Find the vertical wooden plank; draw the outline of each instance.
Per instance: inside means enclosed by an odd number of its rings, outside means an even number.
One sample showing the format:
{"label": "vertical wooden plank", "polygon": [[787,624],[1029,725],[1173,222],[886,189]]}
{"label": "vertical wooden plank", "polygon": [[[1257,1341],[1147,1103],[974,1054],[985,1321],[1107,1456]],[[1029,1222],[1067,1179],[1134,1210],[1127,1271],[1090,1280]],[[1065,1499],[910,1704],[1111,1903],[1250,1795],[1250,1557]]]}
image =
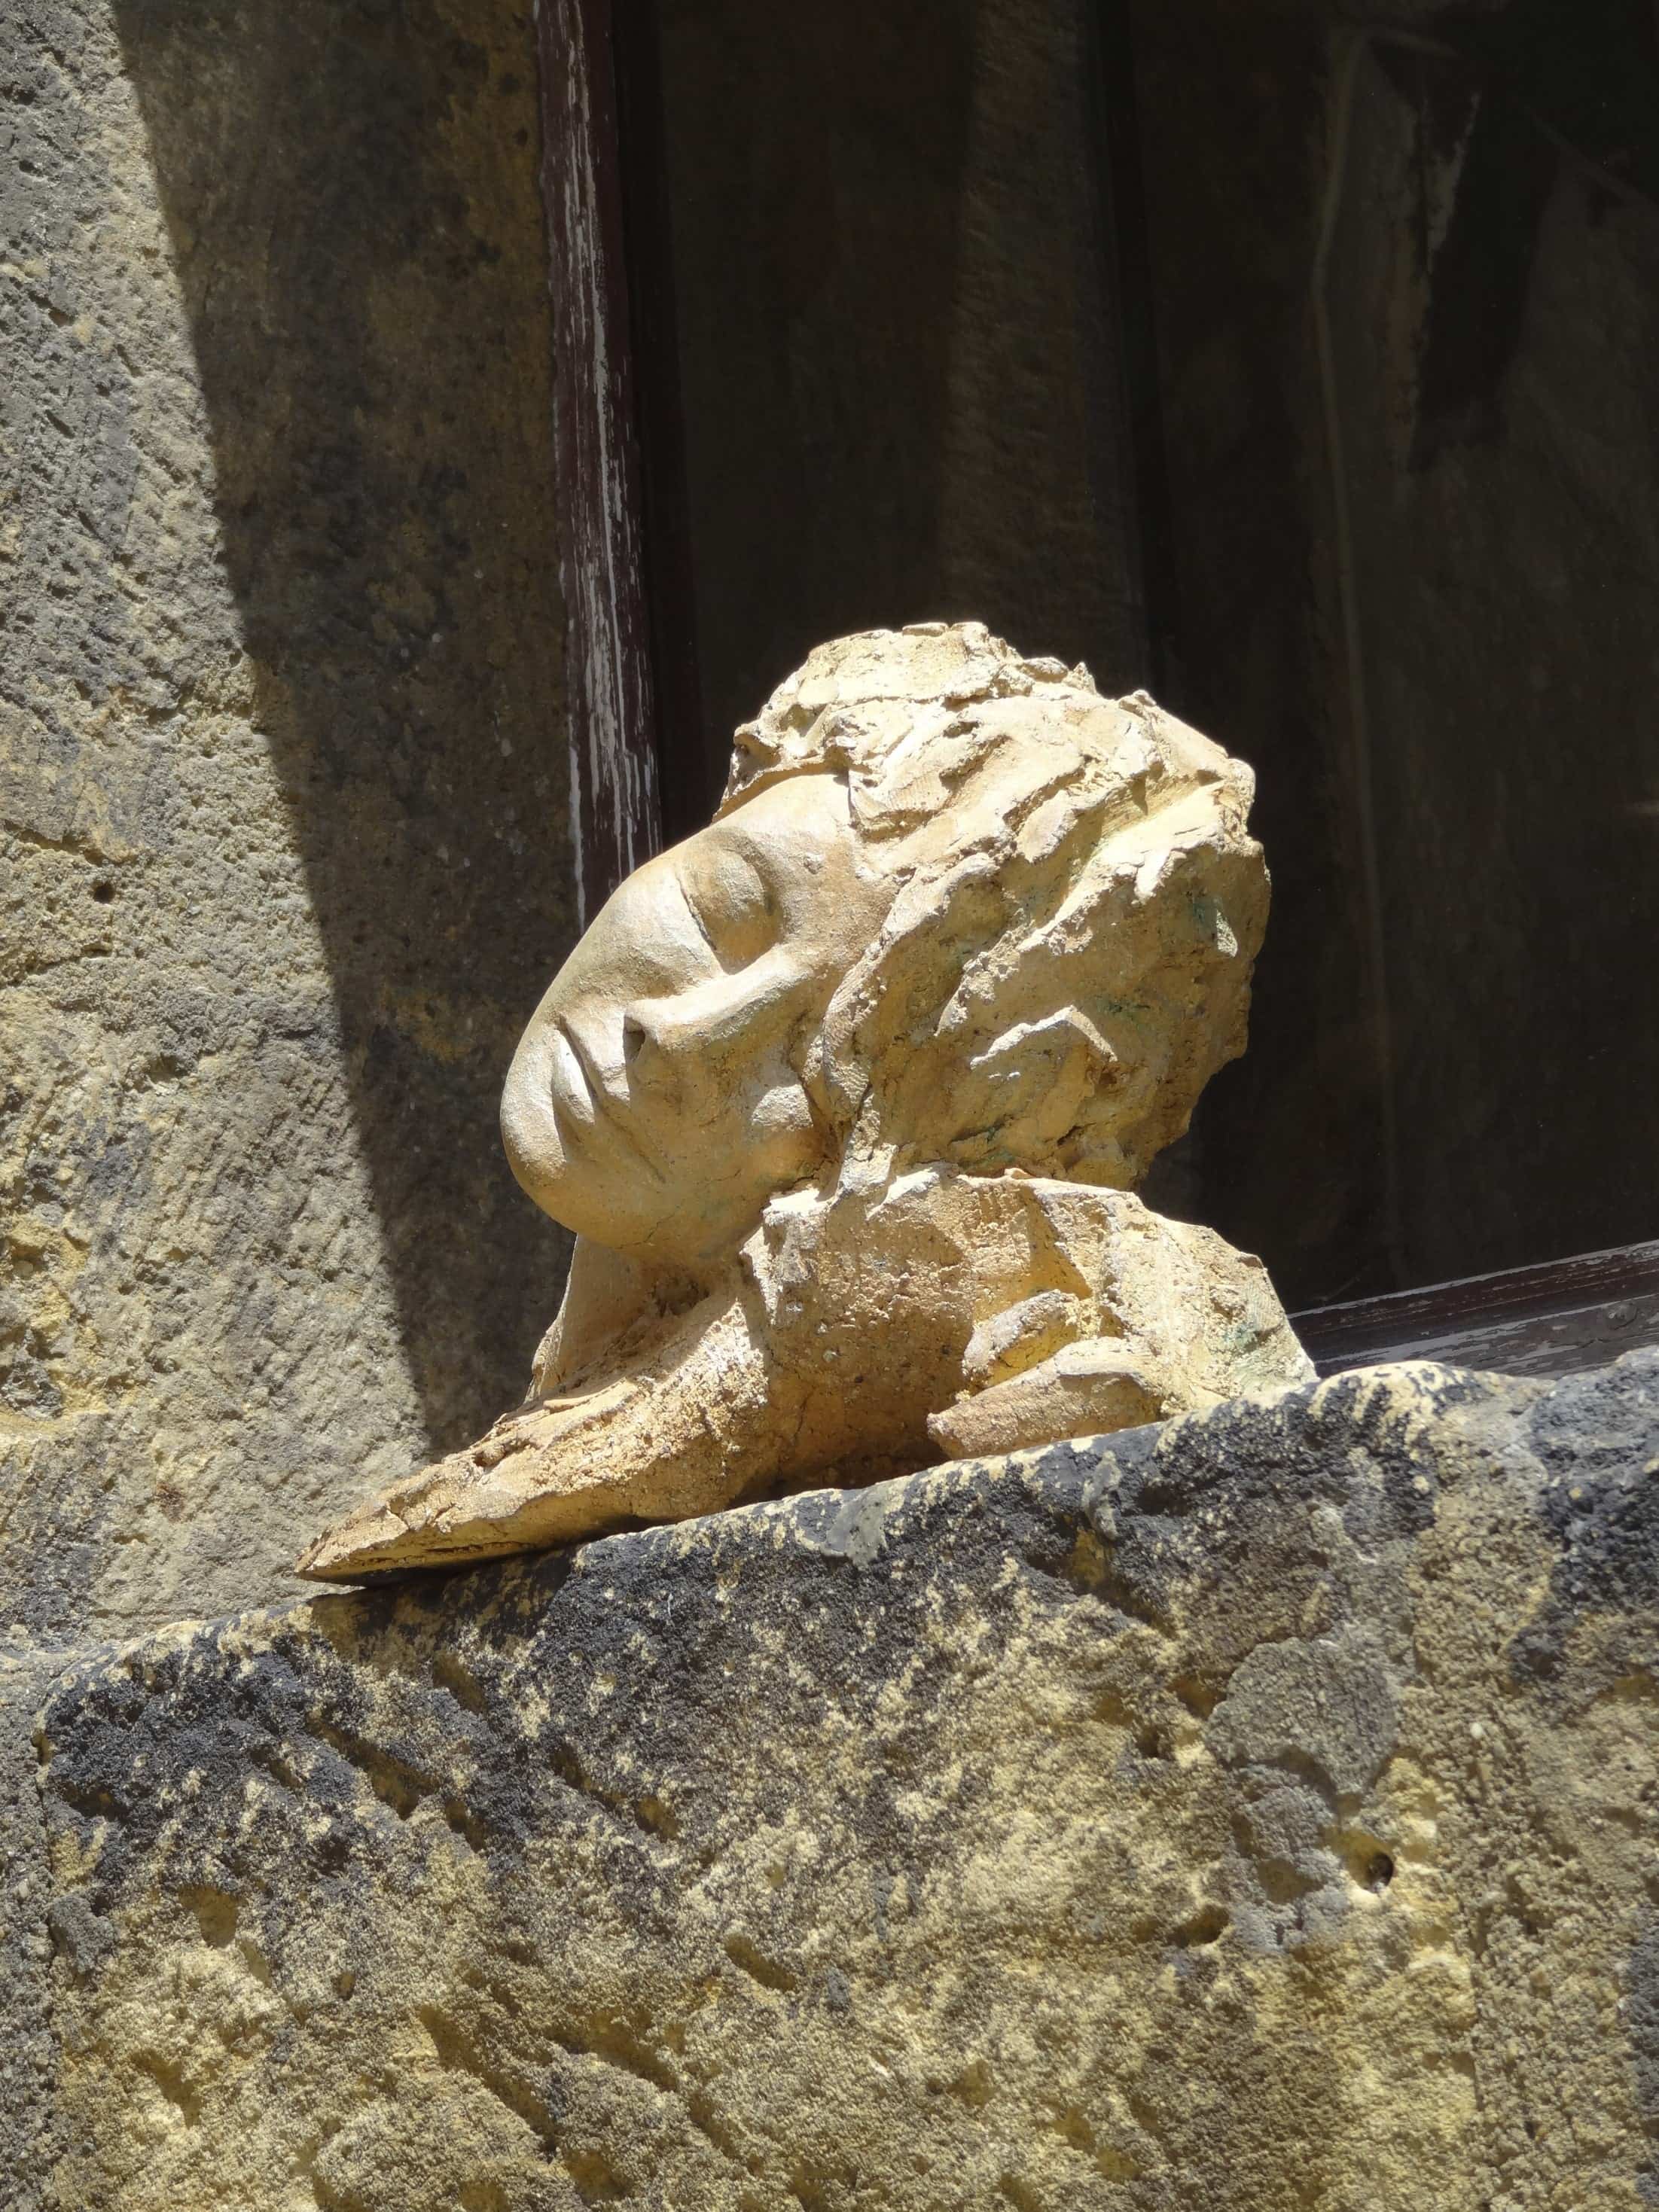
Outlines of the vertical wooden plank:
{"label": "vertical wooden plank", "polygon": [[644,586],[651,644],[662,835],[671,843],[693,833],[708,821],[725,787],[732,732],[708,726],[702,703],[674,275],[658,0],[615,0],[612,33],[639,449]]}
{"label": "vertical wooden plank", "polygon": [[661,843],[649,627],[643,578],[638,444],[623,229],[610,0],[540,0],[538,24],[544,188],[555,335],[554,423],[560,497],[561,569],[568,623],[567,674],[571,753],[571,828],[578,874],[578,919],[584,926],[618,881]]}
{"label": "vertical wooden plank", "polygon": [[1142,665],[1115,679],[1124,690],[1140,682],[1176,712],[1183,711],[1177,572],[1164,419],[1163,387],[1140,138],[1130,0],[1087,0],[1083,13],[1089,60],[1105,293],[1118,344],[1121,496],[1131,516],[1124,552]]}

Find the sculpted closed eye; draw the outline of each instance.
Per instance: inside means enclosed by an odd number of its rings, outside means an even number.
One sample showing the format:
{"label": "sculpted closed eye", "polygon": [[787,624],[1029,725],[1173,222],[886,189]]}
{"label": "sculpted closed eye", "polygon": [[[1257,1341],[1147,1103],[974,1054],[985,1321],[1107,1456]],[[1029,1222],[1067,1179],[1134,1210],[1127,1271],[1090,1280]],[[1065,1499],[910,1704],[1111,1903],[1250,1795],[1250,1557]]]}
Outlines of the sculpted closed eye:
{"label": "sculpted closed eye", "polygon": [[745,967],[773,948],[778,939],[776,915],[769,905],[755,902],[720,917],[709,933],[718,958],[727,970]]}
{"label": "sculpted closed eye", "polygon": [[710,879],[682,884],[686,904],[699,933],[722,969],[729,973],[746,966],[772,949],[778,940],[780,924],[776,907],[764,882],[751,866],[734,859],[709,873]]}

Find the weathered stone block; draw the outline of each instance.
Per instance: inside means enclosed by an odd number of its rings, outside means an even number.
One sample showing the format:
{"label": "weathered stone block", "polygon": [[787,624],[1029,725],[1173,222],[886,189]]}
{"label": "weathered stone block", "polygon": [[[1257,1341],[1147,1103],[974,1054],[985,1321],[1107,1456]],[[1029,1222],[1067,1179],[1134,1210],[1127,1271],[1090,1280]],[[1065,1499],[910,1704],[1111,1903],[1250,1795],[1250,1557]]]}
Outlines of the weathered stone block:
{"label": "weathered stone block", "polygon": [[513,2212],[623,2200],[665,2208],[1425,2208],[1632,2207],[1652,2200],[1659,2073],[1656,1760],[1659,1756],[1659,1356],[1547,1388],[1419,1367],[1375,1371],[1091,1444],[936,1470],[861,1492],[818,1492],[471,1573],[155,1637],[61,1680],[41,1722],[58,2160],[55,2202],[71,2207]]}
{"label": "weathered stone block", "polygon": [[24,0],[0,15],[3,107],[0,580],[7,647],[0,703],[0,1626],[58,1645],[270,1601],[285,1590],[297,1530],[477,1428],[520,1382],[560,1274],[560,1249],[500,1171],[494,1109],[514,1036],[572,925],[551,405],[552,310],[540,203],[533,25],[522,0],[302,0],[276,9],[217,0]]}

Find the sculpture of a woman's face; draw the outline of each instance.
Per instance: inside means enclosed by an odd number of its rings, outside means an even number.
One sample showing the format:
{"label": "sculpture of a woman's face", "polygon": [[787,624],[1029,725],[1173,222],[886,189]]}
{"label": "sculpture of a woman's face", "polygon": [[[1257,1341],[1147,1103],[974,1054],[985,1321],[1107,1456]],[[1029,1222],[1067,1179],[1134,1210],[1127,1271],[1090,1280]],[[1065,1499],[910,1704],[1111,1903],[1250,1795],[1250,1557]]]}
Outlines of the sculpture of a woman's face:
{"label": "sculpture of a woman's face", "polygon": [[1085,672],[1022,659],[975,624],[864,635],[820,648],[738,734],[732,780],[715,822],[631,875],[604,907],[544,996],[514,1057],[503,1097],[502,1127],[514,1172],[539,1206],[568,1228],[653,1271],[709,1280],[757,1226],[768,1200],[828,1172],[899,1173],[933,1165],[1132,1186],[1154,1152],[1181,1131],[1203,1081],[1242,1045],[1249,965],[1266,914],[1266,871],[1246,831],[1249,771],[1145,700],[1104,701]]}
{"label": "sculpture of a woman's face", "polygon": [[826,1151],[799,1073],[801,1052],[837,984],[883,918],[893,886],[860,860],[842,776],[800,775],[770,787],[629,876],[602,909],[547,990],[517,1050],[503,1094],[502,1129],[514,1173],[542,1209],[577,1233],[657,1265],[692,1269],[735,1247],[756,1224],[766,1198],[812,1174]]}
{"label": "sculpture of a woman's face", "polygon": [[1084,670],[1022,657],[977,623],[867,633],[820,647],[738,733],[730,782],[712,825],[635,872],[605,904],[545,994],[516,1052],[502,1103],[511,1165],[534,1200],[580,1237],[562,1306],[538,1355],[530,1403],[476,1447],[395,1487],[311,1549],[301,1571],[324,1580],[514,1550],[590,1534],[629,1516],[683,1519],[783,1479],[1051,1441],[1304,1377],[1309,1370],[1261,1271],[1206,1231],[1164,1222],[1126,1194],[1182,1128],[1207,1076],[1243,1047],[1250,968],[1267,916],[1267,870],[1248,830],[1250,771],[1141,696],[1105,700]]}

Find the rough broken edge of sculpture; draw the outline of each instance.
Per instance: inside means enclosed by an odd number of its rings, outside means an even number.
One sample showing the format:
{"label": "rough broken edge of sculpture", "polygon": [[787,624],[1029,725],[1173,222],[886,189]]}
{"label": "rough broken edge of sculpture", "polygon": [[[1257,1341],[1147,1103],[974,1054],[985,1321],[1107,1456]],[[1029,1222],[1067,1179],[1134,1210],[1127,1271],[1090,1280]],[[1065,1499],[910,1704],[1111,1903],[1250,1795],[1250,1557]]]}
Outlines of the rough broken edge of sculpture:
{"label": "rough broken edge of sculpture", "polygon": [[828,1200],[804,1193],[775,1201],[722,1290],[641,1334],[637,1347],[577,1394],[550,1396],[505,1418],[478,1443],[392,1487],[312,1547],[301,1571],[319,1580],[349,1579],[568,1541],[629,1521],[684,1519],[808,1477],[842,1484],[930,1463],[1133,1426],[1237,1395],[1270,1395],[1311,1376],[1261,1266],[1206,1230],[1160,1218],[1132,1194],[1034,1178],[978,1178],[938,1168]]}

